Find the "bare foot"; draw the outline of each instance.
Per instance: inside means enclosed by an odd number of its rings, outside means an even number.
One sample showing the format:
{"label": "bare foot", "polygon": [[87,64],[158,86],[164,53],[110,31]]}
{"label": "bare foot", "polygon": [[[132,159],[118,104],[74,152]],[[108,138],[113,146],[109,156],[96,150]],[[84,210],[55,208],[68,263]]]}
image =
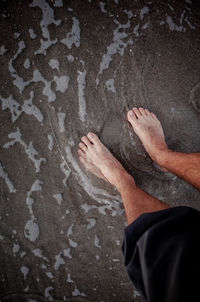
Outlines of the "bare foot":
{"label": "bare foot", "polygon": [[83,151],[82,150],[80,146],[81,142],[79,145],[80,149],[78,150],[79,158],[79,159],[84,166],[85,166],[86,170],[90,171],[92,173],[98,177],[105,180],[106,182],[107,180],[101,172],[99,168],[98,168],[93,164],[92,163],[90,159],[88,158],[87,157],[86,153]]}
{"label": "bare foot", "polygon": [[152,159],[160,165],[160,161],[159,159],[162,152],[163,151],[167,151],[168,149],[167,145],[166,144],[163,130],[160,122],[157,118],[156,115],[150,112],[146,109],[140,108],[133,108],[132,110],[128,111],[127,116],[128,120],[131,124],[135,132],[140,139],[144,147]]}
{"label": "bare foot", "polygon": [[87,136],[83,136],[79,144],[79,148],[78,152],[80,161],[84,165],[86,169],[93,173],[97,176],[106,180],[116,187],[120,179],[123,175],[128,174],[120,163],[103,144],[95,134],[90,132]]}

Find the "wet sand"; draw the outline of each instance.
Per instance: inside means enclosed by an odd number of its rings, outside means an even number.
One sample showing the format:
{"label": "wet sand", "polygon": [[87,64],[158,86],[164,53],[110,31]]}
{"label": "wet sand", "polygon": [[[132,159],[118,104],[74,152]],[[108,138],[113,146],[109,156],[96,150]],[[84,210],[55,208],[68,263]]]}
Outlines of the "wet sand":
{"label": "wet sand", "polygon": [[77,150],[80,137],[93,130],[133,176],[140,187],[172,206],[185,205],[200,209],[200,192],[171,173],[164,173],[150,159],[126,120],[126,111],[135,106],[144,107],[155,113],[162,123],[168,145],[173,151],[188,152],[200,151],[200,35],[199,9],[193,1],[109,1],[56,1],[34,0],[29,3],[18,1],[2,1],[0,17],[1,23],[0,48],[1,73],[0,80],[0,137],[1,141],[0,174],[1,202],[0,209],[0,301],[71,301],[116,302],[143,301],[133,288],[125,270],[121,249],[126,221],[122,202],[118,192],[105,182],[86,172],[78,160]]}

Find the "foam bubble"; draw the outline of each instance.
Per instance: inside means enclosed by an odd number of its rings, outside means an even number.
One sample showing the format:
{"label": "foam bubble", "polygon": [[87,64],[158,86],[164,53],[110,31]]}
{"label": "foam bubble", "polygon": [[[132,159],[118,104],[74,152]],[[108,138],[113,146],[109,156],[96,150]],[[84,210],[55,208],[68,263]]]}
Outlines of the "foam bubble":
{"label": "foam bubble", "polygon": [[18,127],[16,132],[13,132],[8,135],[8,136],[11,140],[11,141],[7,143],[2,147],[7,148],[8,148],[16,143],[20,143],[24,148],[25,149],[25,153],[27,154],[29,159],[33,162],[35,166],[36,172],[39,172],[40,170],[40,166],[42,162],[46,162],[46,159],[44,158],[37,159],[34,157],[38,156],[38,152],[35,149],[32,144],[32,142],[28,143],[30,144],[28,145],[23,141],[21,137],[21,133]]}
{"label": "foam bubble", "polygon": [[[86,118],[86,108],[85,91],[84,93],[85,87],[85,80],[87,72],[86,72],[85,68],[84,71],[78,71],[77,81],[78,83],[78,91],[79,109],[79,116],[81,121],[84,122],[85,122]],[[82,61],[83,62],[83,66],[84,66],[84,62]]]}
{"label": "foam bubble", "polygon": [[140,17],[142,21],[144,17],[144,15],[149,13],[149,8],[146,6],[142,8],[140,12]]}
{"label": "foam bubble", "polygon": [[29,268],[25,266],[22,266],[20,269],[24,276],[25,281],[27,278],[27,276],[29,272]]}
{"label": "foam bubble", "polygon": [[16,190],[14,186],[9,178],[7,173],[5,172],[1,163],[0,161],[0,177],[3,178],[6,184],[7,185],[10,192],[11,193],[16,193]]}
{"label": "foam bubble", "polygon": [[32,28],[29,29],[29,34],[31,39],[35,39],[37,36]]}
{"label": "foam bubble", "polygon": [[39,227],[37,223],[36,224],[35,219],[31,218],[26,224],[24,229],[24,233],[25,237],[29,239],[29,240],[33,242],[38,238],[39,234]]}
{"label": "foam bubble", "polygon": [[49,143],[48,146],[48,148],[51,152],[53,149],[53,137],[50,133],[48,136]]}
{"label": "foam bubble", "polygon": [[55,198],[59,205],[61,205],[61,204],[63,201],[62,194],[58,193],[59,194],[54,194],[53,197]]}
{"label": "foam bubble", "polygon": [[60,42],[64,44],[70,49],[72,48],[72,45],[76,45],[74,46],[79,47],[80,45],[80,31],[79,20],[75,17],[72,18],[73,22],[72,28],[71,32],[67,33],[67,34],[66,38],[62,39]]}
{"label": "foam bubble", "polygon": [[108,91],[110,91],[114,93],[116,93],[116,90],[114,84],[114,79],[110,79],[106,81],[105,84],[106,87]]}
{"label": "foam bubble", "polygon": [[65,260],[62,258],[61,253],[61,251],[59,254],[55,256],[56,260],[54,265],[54,269],[57,270],[59,269],[60,265],[61,265],[65,264]]}

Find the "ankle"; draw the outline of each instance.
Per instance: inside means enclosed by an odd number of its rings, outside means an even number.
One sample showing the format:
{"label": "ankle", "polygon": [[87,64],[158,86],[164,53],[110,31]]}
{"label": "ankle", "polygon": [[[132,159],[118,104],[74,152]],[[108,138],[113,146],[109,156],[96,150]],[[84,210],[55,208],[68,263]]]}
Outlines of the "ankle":
{"label": "ankle", "polygon": [[166,168],[166,164],[172,151],[167,148],[167,149],[160,150],[156,155],[154,159],[155,162],[160,166],[164,168]]}
{"label": "ankle", "polygon": [[136,187],[136,185],[133,177],[129,174],[128,173],[127,171],[123,171],[119,176],[119,177],[116,183],[115,182],[115,186],[119,193],[121,194],[127,187],[128,186]]}

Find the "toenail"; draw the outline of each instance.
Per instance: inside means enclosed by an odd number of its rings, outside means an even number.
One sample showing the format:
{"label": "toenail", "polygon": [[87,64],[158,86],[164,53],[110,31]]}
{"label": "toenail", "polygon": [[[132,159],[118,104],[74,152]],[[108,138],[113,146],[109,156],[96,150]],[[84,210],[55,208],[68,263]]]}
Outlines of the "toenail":
{"label": "toenail", "polygon": [[94,136],[94,134],[90,132],[89,134],[88,132],[88,137],[91,138],[95,137]]}
{"label": "toenail", "polygon": [[133,116],[133,111],[129,111],[129,115]]}

